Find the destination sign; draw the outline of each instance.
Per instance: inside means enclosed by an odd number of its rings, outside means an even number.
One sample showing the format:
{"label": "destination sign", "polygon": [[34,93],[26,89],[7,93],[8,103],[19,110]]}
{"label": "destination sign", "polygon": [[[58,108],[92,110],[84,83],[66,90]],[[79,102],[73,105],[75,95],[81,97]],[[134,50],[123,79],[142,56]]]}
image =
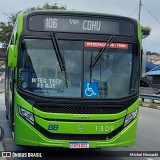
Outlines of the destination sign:
{"label": "destination sign", "polygon": [[126,35],[133,35],[134,33],[134,28],[132,23],[128,21],[124,20],[114,19],[109,19],[88,17],[67,16],[61,16],[39,15],[34,15],[29,18],[29,22],[28,29],[32,31],[44,31],[63,32],[67,32],[88,33],[107,34]]}
{"label": "destination sign", "polygon": [[44,30],[49,31],[64,31],[75,32],[92,33],[104,33],[119,34],[119,24],[117,22],[113,22],[105,21],[96,20],[88,19],[90,20],[84,19],[73,19],[59,18],[55,17],[57,18],[45,18],[44,21]]}

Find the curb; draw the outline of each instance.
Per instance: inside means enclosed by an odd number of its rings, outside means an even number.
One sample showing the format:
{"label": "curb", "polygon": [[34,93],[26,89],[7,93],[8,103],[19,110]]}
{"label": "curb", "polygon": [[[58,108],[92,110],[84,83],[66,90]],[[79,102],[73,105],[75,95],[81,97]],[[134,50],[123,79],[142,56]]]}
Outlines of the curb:
{"label": "curb", "polygon": [[[4,152],[3,143],[2,145],[2,140],[4,136],[4,131],[2,127],[0,125],[0,151],[1,153]],[[3,157],[0,158],[1,160],[2,158]],[[1,156],[2,156],[2,155],[1,154]]]}
{"label": "curb", "polygon": [[[0,145],[0,151],[1,153],[5,151],[4,150],[3,145],[1,140]],[[6,158],[4,157],[0,157],[0,160],[6,160]]]}
{"label": "curb", "polygon": [[160,110],[160,107],[154,106],[147,104],[141,104],[141,107],[152,108],[152,109],[156,109]]}
{"label": "curb", "polygon": [[3,145],[1,140],[0,145],[0,151],[4,151]]}
{"label": "curb", "polygon": [[4,93],[4,91],[0,91],[0,95],[2,93]]}

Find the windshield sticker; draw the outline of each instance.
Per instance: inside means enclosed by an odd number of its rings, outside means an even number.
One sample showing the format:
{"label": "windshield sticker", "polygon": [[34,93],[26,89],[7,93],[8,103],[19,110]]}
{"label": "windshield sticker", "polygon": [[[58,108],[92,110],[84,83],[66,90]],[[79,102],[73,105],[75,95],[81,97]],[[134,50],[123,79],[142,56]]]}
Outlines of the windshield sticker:
{"label": "windshield sticker", "polygon": [[[84,43],[84,47],[91,48],[101,48],[105,47],[107,43],[105,42],[93,42],[85,41]],[[111,43],[109,47],[109,48],[118,49],[128,49],[128,44],[124,43]]]}
{"label": "windshield sticker", "polygon": [[27,83],[23,82],[25,83],[22,83],[22,88],[27,88]]}
{"label": "windshield sticker", "polygon": [[92,98],[98,98],[99,94],[98,96],[98,82],[90,82],[92,83],[88,82],[84,82],[84,88],[83,97]]}
{"label": "windshield sticker", "polygon": [[[31,82],[32,84],[36,84],[36,89],[37,88],[38,88],[52,89],[53,87],[53,89],[56,88],[63,88],[64,86],[64,81],[61,79],[54,79],[40,78],[31,78]],[[34,86],[35,86],[35,85],[31,85]]]}

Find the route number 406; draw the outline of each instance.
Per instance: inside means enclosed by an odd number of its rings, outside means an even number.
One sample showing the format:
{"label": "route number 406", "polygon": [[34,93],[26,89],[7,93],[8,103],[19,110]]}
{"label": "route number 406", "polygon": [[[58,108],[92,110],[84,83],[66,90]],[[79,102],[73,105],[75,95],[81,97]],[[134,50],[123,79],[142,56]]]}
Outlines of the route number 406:
{"label": "route number 406", "polygon": [[102,132],[107,131],[105,132],[109,131],[113,131],[114,130],[114,126],[96,126],[96,131],[98,132]]}

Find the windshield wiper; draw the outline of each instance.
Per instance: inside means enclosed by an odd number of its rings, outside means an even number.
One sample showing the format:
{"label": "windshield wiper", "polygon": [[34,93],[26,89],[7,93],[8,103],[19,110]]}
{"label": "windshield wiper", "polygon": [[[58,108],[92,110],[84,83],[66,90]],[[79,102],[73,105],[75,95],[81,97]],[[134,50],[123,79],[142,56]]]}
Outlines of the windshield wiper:
{"label": "windshield wiper", "polygon": [[91,85],[92,77],[92,68],[91,64],[92,66],[93,54],[93,47],[91,51],[90,64],[90,83]]}
{"label": "windshield wiper", "polygon": [[91,69],[92,68],[97,65],[97,64],[102,58],[105,52],[110,46],[114,40],[115,39],[115,35],[111,35],[109,39],[106,43],[106,45],[101,49],[97,55],[93,60],[90,65]]}
{"label": "windshield wiper", "polygon": [[63,57],[59,48],[57,40],[55,34],[51,34],[52,42],[54,47],[58,62],[59,62],[59,64],[61,71],[64,71],[65,73],[65,77],[66,87],[68,88],[67,76],[66,71],[66,67],[65,63],[64,56]]}
{"label": "windshield wiper", "polygon": [[59,48],[55,34],[51,34],[52,41],[55,51],[59,64],[61,71],[65,71],[66,69],[65,65],[64,58],[63,58]]}

